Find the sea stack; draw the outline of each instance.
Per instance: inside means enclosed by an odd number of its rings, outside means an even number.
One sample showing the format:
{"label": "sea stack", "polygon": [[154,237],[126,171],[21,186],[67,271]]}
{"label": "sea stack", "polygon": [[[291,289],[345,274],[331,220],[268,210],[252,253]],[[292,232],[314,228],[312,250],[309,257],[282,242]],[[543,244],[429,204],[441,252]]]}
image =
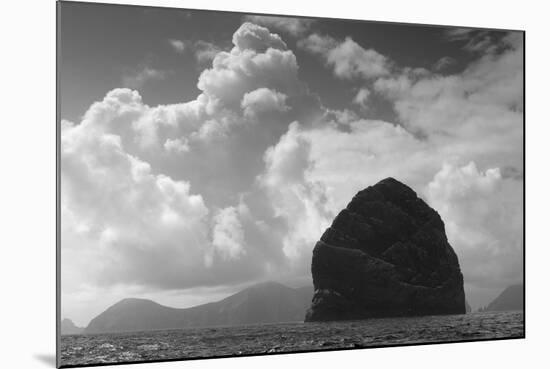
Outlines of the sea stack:
{"label": "sea stack", "polygon": [[312,271],[314,290],[312,304],[305,317],[305,321],[324,321],[362,319],[370,318],[465,313],[465,299],[462,275],[456,254],[447,240],[444,223],[438,213],[424,202],[411,188],[392,178],[387,178],[357,193],[347,207],[340,212],[315,246],[312,259]]}

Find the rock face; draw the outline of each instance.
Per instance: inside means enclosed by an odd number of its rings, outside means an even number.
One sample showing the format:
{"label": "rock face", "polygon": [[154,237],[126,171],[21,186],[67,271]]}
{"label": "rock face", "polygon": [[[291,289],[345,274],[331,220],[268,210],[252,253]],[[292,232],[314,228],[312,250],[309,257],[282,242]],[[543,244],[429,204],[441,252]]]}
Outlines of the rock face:
{"label": "rock face", "polygon": [[426,204],[411,188],[392,178],[388,178],[357,193],[345,209],[341,211],[313,249],[312,270],[314,293],[312,304],[306,315],[305,321],[349,320],[382,317],[445,314],[465,314],[465,299],[462,276],[457,257],[447,240],[444,224],[438,213]]}

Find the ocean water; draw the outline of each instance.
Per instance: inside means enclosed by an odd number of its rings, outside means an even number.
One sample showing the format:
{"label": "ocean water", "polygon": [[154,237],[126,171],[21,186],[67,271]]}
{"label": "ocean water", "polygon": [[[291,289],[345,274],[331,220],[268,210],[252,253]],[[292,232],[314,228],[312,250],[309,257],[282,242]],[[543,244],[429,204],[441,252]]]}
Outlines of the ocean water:
{"label": "ocean water", "polygon": [[297,323],[268,324],[234,327],[202,328],[109,334],[79,335],[69,335],[61,337],[61,364],[65,366],[105,363],[214,357],[218,356],[283,353],[287,352],[369,347],[434,342],[440,342],[503,338],[518,338],[524,336],[524,312],[487,312],[462,315],[430,316],[406,318],[392,318],[322,323]]}

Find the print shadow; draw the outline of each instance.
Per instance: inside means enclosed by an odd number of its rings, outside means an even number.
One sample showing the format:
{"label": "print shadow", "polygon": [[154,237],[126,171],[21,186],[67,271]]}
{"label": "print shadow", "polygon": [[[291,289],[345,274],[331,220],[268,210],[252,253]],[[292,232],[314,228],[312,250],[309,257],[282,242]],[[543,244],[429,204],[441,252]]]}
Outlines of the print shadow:
{"label": "print shadow", "polygon": [[39,361],[51,367],[55,368],[56,366],[56,356],[53,354],[34,354],[34,358]]}

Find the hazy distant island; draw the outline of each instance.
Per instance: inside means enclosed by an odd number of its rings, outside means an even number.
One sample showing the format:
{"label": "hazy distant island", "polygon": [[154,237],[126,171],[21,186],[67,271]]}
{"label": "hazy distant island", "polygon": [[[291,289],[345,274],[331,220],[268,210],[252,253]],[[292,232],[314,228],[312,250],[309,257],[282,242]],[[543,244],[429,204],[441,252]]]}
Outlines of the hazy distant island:
{"label": "hazy distant island", "polygon": [[522,284],[508,286],[503,292],[484,308],[480,308],[479,311],[503,311],[524,310],[524,285]]}
{"label": "hazy distant island", "polygon": [[66,318],[61,321],[61,327],[60,325],[61,333],[61,334],[65,335],[72,334],[79,334],[83,333],[84,329],[84,328],[76,326],[73,322],[72,320]]}
{"label": "hazy distant island", "polygon": [[303,321],[305,313],[310,304],[313,292],[311,287],[293,288],[274,282],[264,282],[250,287],[219,301],[188,308],[174,308],[161,305],[151,300],[132,298],[124,299],[110,307],[90,321],[89,325],[81,331],[62,329],[62,334],[74,334],[83,333],[88,334],[155,330],[200,327],[250,325],[252,324],[290,322]]}
{"label": "hazy distant island", "polygon": [[411,188],[392,178],[387,178],[357,193],[345,209],[341,211],[313,249],[312,272],[315,293],[311,307],[308,311],[306,321],[346,320],[385,317],[448,314],[465,314],[466,306],[462,275],[456,254],[447,240],[444,223],[438,213],[424,202]]}

